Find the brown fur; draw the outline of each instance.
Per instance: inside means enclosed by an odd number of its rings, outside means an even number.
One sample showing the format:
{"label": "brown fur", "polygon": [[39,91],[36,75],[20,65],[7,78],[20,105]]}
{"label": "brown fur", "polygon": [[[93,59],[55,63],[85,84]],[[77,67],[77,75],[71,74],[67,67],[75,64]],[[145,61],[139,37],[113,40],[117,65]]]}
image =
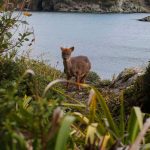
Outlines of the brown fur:
{"label": "brown fur", "polygon": [[[70,77],[75,77],[77,83],[84,83],[85,77],[86,77],[88,73],[91,68],[91,64],[88,58],[89,57],[83,56],[81,56],[71,57],[71,53],[74,51],[74,47],[68,48],[62,48],[61,46],[62,54],[63,61],[64,67],[64,72],[65,72],[67,76],[67,80],[69,80],[72,78]],[[78,84],[78,89],[80,89],[80,87]],[[68,86],[70,84],[67,84],[67,88]]]}

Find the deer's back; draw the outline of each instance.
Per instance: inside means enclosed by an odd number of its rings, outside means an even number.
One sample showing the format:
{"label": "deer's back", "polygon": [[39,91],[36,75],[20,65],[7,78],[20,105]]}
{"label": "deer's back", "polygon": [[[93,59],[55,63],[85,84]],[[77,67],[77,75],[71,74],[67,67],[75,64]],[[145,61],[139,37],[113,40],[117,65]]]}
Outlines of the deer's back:
{"label": "deer's back", "polygon": [[74,76],[78,75],[83,76],[88,73],[91,67],[91,64],[88,58],[89,57],[83,56],[75,56],[77,57],[72,57],[71,60],[71,71]]}

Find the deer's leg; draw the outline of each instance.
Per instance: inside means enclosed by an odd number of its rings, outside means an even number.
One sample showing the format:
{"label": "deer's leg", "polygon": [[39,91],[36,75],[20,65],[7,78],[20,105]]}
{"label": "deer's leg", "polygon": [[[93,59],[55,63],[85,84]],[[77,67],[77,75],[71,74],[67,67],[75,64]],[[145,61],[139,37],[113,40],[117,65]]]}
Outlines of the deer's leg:
{"label": "deer's leg", "polygon": [[80,85],[80,80],[79,76],[76,77],[77,89],[80,90],[80,86],[79,83]]}
{"label": "deer's leg", "polygon": [[85,75],[81,78],[80,83],[85,83],[85,79],[87,75]]}
{"label": "deer's leg", "polygon": [[[69,81],[71,78],[71,76],[67,76],[67,80]],[[67,84],[67,90],[69,87],[69,83],[68,81]]]}

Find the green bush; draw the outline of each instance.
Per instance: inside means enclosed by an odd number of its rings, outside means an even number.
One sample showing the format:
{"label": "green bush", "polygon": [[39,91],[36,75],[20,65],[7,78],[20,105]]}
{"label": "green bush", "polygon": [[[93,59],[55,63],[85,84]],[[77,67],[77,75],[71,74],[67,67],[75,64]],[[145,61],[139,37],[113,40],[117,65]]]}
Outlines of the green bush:
{"label": "green bush", "polygon": [[144,75],[143,76],[143,82],[142,86],[143,90],[143,94],[144,98],[143,97],[144,100],[142,108],[144,112],[150,113],[150,63],[149,63],[146,69],[146,71]]}
{"label": "green bush", "polygon": [[[118,148],[124,148],[128,146],[133,147],[136,141],[139,134],[140,130],[147,131],[143,126],[143,115],[139,107],[134,107],[128,120],[126,124],[123,102],[123,97],[120,98],[121,104],[120,114],[119,120],[115,121],[111,114],[105,101],[100,92],[95,88],[88,85],[83,85],[90,88],[91,88],[91,92],[88,104],[88,106],[82,105],[75,104],[69,103],[65,103],[62,101],[54,99],[49,99],[46,93],[42,96],[35,95],[34,99],[30,96],[25,96],[21,98],[17,96],[18,86],[17,84],[12,87],[11,92],[6,90],[7,89],[0,90],[0,124],[1,128],[0,133],[1,137],[0,144],[0,149],[26,149],[30,148],[37,149],[49,149],[49,148],[58,150],[73,149],[77,148],[84,149],[89,149],[91,146],[95,149],[103,148],[110,149],[115,145]],[[88,108],[88,110],[84,115],[79,112],[75,112],[71,110],[68,112],[62,111],[69,107],[83,107],[83,106]],[[145,141],[148,141],[144,144],[141,144],[139,147],[144,149],[145,144],[149,144],[149,131],[145,137]],[[50,87],[45,91],[48,92],[53,87]],[[53,83],[57,83],[59,81],[53,81]],[[128,132],[127,136],[123,135]],[[99,146],[100,141],[104,141],[100,144]],[[143,140],[143,136],[140,138]],[[116,144],[118,141],[120,144]]]}
{"label": "green bush", "polygon": [[101,80],[100,76],[96,73],[96,72],[90,71],[87,77],[87,82],[88,80],[91,84],[98,85],[100,84]]}
{"label": "green bush", "polygon": [[[20,20],[19,16],[21,15],[20,13],[16,14],[10,11],[5,12],[1,13],[0,18],[0,26],[1,24],[0,33],[0,57],[2,57],[6,56],[12,58],[14,58],[20,49],[20,47],[24,44],[22,43],[28,42],[28,43],[32,42],[32,38],[30,42],[29,37],[32,33],[30,30],[25,27],[24,32],[22,33],[17,33],[20,27],[19,24],[26,26],[28,25],[26,21],[24,20]],[[16,37],[17,34],[17,39]]]}
{"label": "green bush", "polygon": [[127,111],[131,109],[134,106],[139,106],[142,110],[142,111],[146,113],[150,113],[150,100],[149,102],[150,96],[150,91],[149,93],[150,85],[150,63],[149,63],[144,74],[138,77],[137,78],[134,84],[131,86],[125,89],[124,96],[126,102],[125,106],[126,104]]}

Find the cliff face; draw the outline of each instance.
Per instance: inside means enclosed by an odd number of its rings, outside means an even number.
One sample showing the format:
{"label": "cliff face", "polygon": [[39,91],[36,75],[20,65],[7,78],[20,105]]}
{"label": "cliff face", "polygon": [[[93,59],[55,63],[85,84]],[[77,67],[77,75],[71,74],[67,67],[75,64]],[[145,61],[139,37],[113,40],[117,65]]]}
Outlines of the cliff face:
{"label": "cliff face", "polygon": [[72,12],[103,12],[101,13],[108,12],[150,12],[150,0],[36,0],[36,3],[31,3],[31,4],[30,8],[33,10],[38,10],[51,11],[55,11]]}

